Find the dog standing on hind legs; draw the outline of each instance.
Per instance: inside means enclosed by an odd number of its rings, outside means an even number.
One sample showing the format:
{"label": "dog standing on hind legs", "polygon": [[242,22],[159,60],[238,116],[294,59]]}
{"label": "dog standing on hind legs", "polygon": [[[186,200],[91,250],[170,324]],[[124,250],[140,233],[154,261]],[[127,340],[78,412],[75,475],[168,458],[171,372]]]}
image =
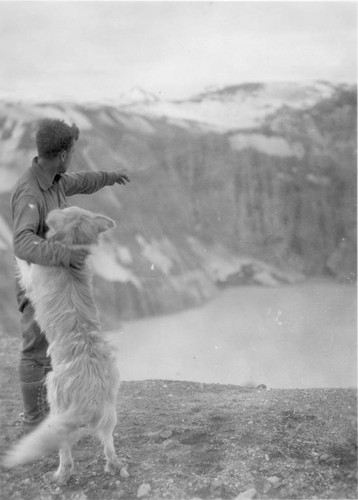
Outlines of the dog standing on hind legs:
{"label": "dog standing on hind legs", "polygon": [[[23,287],[34,306],[37,321],[48,340],[53,369],[47,376],[46,382],[48,398],[50,406],[50,414],[33,432],[21,439],[3,458],[2,463],[5,467],[10,468],[33,461],[58,448],[60,461],[58,470],[53,474],[53,480],[64,485],[72,475],[73,467],[71,448],[84,434],[97,435],[103,444],[106,461],[105,471],[114,473],[122,468],[116,454],[113,442],[113,432],[117,421],[116,408],[116,401],[119,384],[119,376],[111,347],[99,330],[98,314],[92,295],[91,274],[87,264],[82,270],[62,267],[47,267],[18,261],[18,268]],[[75,207],[50,211],[46,221],[49,230],[46,236],[49,242],[57,241],[69,246],[79,245],[88,247],[97,243],[99,235],[115,226],[113,219]]]}

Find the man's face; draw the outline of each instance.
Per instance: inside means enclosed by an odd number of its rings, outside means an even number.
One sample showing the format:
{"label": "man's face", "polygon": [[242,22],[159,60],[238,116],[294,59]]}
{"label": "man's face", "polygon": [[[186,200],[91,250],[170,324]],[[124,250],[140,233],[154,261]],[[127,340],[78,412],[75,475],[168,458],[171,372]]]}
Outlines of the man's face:
{"label": "man's face", "polygon": [[60,156],[60,164],[59,168],[58,173],[65,173],[68,169],[70,165],[72,157],[73,154],[75,149],[73,145],[70,150],[66,151],[63,151]]}

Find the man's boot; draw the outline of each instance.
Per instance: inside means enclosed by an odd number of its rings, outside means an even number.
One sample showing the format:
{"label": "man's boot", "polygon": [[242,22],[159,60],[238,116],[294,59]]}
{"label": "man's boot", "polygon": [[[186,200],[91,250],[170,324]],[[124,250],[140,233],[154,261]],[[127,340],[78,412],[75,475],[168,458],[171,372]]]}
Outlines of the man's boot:
{"label": "man's boot", "polygon": [[49,405],[47,399],[47,393],[45,381],[47,373],[53,368],[49,365],[41,365],[38,363],[25,360],[20,363],[20,385],[23,402],[22,429],[22,433],[27,433],[34,429],[46,416],[49,412]]}
{"label": "man's boot", "polygon": [[48,412],[48,406],[46,398],[46,388],[44,384],[45,379],[34,382],[21,382],[21,390],[23,402],[23,408],[24,408],[22,420],[22,429],[24,433],[30,432],[33,429],[43,420]]}

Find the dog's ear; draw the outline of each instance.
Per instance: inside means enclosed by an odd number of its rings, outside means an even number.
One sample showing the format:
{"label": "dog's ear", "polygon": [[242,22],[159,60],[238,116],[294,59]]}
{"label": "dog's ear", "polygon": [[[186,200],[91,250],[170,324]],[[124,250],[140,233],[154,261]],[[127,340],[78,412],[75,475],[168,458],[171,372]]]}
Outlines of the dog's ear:
{"label": "dog's ear", "polygon": [[46,219],[46,223],[50,230],[53,235],[62,229],[64,224],[64,215],[60,209],[56,209],[51,211],[50,211]]}
{"label": "dog's ear", "polygon": [[104,232],[115,227],[116,225],[113,219],[110,218],[106,216],[100,215],[96,215],[94,219],[96,226],[96,230],[100,233]]}

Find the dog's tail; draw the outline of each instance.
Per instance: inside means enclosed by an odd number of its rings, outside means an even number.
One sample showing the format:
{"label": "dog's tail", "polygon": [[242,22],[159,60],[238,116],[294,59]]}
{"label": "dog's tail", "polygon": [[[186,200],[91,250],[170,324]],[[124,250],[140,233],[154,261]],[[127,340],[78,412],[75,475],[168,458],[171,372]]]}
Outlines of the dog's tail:
{"label": "dog's tail", "polygon": [[6,468],[10,468],[30,462],[35,460],[54,450],[59,448],[61,443],[68,441],[72,441],[71,437],[79,430],[81,426],[75,418],[73,411],[68,411],[64,413],[55,415],[50,415],[32,432],[24,437],[8,451],[2,459],[1,463]]}

